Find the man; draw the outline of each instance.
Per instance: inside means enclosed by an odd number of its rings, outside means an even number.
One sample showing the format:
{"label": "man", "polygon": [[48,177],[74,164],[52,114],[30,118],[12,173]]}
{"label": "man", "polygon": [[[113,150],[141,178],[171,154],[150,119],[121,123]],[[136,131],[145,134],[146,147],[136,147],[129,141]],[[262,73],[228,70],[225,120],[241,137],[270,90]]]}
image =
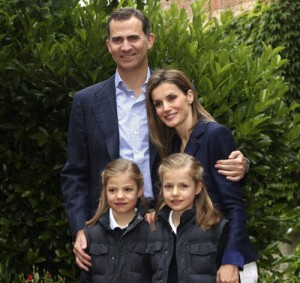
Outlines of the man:
{"label": "man", "polygon": [[[118,158],[127,158],[136,162],[144,175],[144,191],[146,199],[154,200],[158,193],[154,186],[157,161],[156,151],[149,141],[145,100],[146,85],[150,75],[148,64],[147,51],[153,46],[155,38],[154,34],[150,32],[150,26],[147,18],[138,10],[130,8],[125,8],[116,11],[110,16],[107,26],[108,38],[106,42],[109,51],[116,64],[116,73],[107,80],[86,88],[75,94],[71,111],[68,135],[68,154],[67,161],[61,173],[61,184],[65,202],[66,211],[72,232],[76,237],[73,251],[74,251],[77,265],[84,270],[88,270],[91,265],[89,256],[85,253],[86,241],[83,230],[86,221],[94,215],[101,191],[100,174],[109,161]],[[244,175],[246,164],[243,155],[238,151],[234,151],[228,160],[220,160],[216,166],[221,174],[234,181],[239,181]]]}

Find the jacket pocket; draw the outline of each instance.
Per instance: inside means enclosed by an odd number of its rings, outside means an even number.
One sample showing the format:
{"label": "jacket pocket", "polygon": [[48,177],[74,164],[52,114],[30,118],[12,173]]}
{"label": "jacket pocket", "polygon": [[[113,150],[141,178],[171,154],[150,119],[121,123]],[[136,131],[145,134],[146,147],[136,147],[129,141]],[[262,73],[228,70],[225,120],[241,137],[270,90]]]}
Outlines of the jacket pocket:
{"label": "jacket pocket", "polygon": [[103,244],[91,243],[91,245],[89,251],[91,255],[97,255],[95,256],[100,255],[107,254],[108,252],[108,248],[107,246]]}
{"label": "jacket pocket", "polygon": [[133,273],[139,274],[143,274],[145,271],[147,266],[149,266],[149,256],[146,252],[147,243],[143,242],[132,242],[128,245],[129,251],[128,249],[129,252],[126,258],[126,263],[128,266],[127,270],[128,270]]}
{"label": "jacket pocket", "polygon": [[190,245],[189,248],[189,255],[190,265],[191,269],[190,272],[196,274],[216,274],[217,249],[216,245],[210,242],[198,242],[200,243]]}
{"label": "jacket pocket", "polygon": [[163,246],[163,243],[158,241],[154,241],[156,242],[148,243],[146,249],[146,253],[153,254],[154,254],[162,250]]}
{"label": "jacket pocket", "polygon": [[142,242],[134,242],[129,244],[129,250],[132,252],[141,253],[145,253],[147,245],[146,243]]}
{"label": "jacket pocket", "polygon": [[190,245],[190,253],[194,255],[204,255],[216,252],[217,250],[216,245],[212,243],[208,242],[201,242],[199,243]]}

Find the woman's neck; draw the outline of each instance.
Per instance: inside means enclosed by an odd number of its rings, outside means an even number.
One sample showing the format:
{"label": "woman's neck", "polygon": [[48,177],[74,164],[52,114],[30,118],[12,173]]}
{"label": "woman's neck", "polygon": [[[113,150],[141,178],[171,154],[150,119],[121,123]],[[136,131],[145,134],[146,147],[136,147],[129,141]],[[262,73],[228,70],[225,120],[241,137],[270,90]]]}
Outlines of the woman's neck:
{"label": "woman's neck", "polygon": [[177,133],[181,140],[181,145],[180,152],[184,152],[186,146],[189,140],[191,133],[193,129],[193,121],[192,114],[190,114],[182,124],[177,127],[175,129]]}
{"label": "woman's neck", "polygon": [[178,132],[177,133],[180,138],[181,142],[180,152],[182,152],[180,153],[184,152],[185,149],[190,137],[191,131],[190,129],[189,131],[184,133],[185,134]]}

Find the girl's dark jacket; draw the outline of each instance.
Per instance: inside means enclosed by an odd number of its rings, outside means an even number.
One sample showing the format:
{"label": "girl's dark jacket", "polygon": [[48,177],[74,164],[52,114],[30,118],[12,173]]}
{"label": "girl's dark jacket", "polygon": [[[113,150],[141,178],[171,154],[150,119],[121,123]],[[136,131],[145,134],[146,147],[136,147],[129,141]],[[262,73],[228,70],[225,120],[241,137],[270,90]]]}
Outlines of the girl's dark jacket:
{"label": "girl's dark jacket", "polygon": [[92,267],[88,273],[81,277],[81,283],[86,283],[90,282],[97,283],[107,283],[111,282],[126,283],[146,283],[151,282],[153,272],[151,268],[150,256],[154,251],[155,246],[148,242],[149,225],[144,220],[141,214],[137,213],[135,217],[125,230],[118,228],[111,230],[109,220],[109,212],[107,211],[100,219],[98,223],[90,227],[86,227],[84,230],[87,240],[87,251],[92,259]]}
{"label": "girl's dark jacket", "polygon": [[159,240],[157,241],[162,244],[161,253],[157,252],[152,256],[152,267],[155,271],[153,277],[153,282],[168,282],[168,276],[177,270],[173,270],[170,274],[169,269],[174,247],[176,248],[176,257],[178,276],[178,283],[197,283],[216,283],[216,274],[221,262],[223,251],[227,238],[227,220],[223,219],[215,226],[211,229],[205,231],[196,224],[195,219],[195,209],[187,210],[181,217],[179,226],[177,228],[177,236],[175,236],[169,224],[168,220],[170,211],[169,207],[165,206],[159,214],[156,224],[156,231],[149,235]]}

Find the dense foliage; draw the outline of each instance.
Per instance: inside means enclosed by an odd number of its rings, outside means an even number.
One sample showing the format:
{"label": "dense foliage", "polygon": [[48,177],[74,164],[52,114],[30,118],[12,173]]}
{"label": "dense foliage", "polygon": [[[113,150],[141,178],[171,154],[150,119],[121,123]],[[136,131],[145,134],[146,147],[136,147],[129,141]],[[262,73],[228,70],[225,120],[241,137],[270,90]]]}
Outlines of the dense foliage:
{"label": "dense foliage", "polygon": [[[65,277],[69,283],[75,281],[78,271],[75,266],[72,251],[72,240],[66,219],[59,183],[59,173],[66,159],[66,134],[71,101],[75,91],[108,77],[114,72],[114,64],[105,46],[105,30],[107,17],[115,6],[120,5],[115,1],[92,0],[90,5],[81,7],[76,0],[46,1],[0,0],[0,157],[2,166],[0,172],[2,196],[0,202],[0,282],[18,282],[20,275],[31,273],[33,266]],[[156,42],[150,53],[150,67],[155,68],[170,66],[182,69],[192,78],[202,103],[219,121],[229,127],[234,133],[238,146],[251,161],[251,172],[244,192],[249,214],[249,231],[260,254],[260,270],[261,282],[282,282],[283,276],[288,276],[290,282],[296,282],[296,265],[300,261],[296,254],[288,258],[282,257],[277,247],[277,241],[283,239],[288,228],[295,228],[300,215],[298,190],[300,161],[299,146],[300,122],[298,103],[287,100],[288,82],[278,72],[285,69],[287,62],[281,54],[283,47],[262,45],[260,54],[250,45],[241,42],[233,32],[225,32],[233,19],[224,14],[221,27],[216,21],[207,19],[202,1],[192,4],[194,17],[190,22],[187,13],[174,5],[163,11],[156,2],[149,0],[145,7],[142,1],[128,3],[142,8],[149,17],[156,35]],[[276,270],[278,262],[293,261],[289,269],[283,274]]]}
{"label": "dense foliage", "polygon": [[237,40],[240,42],[246,42],[253,45],[256,54],[261,54],[263,47],[262,42],[263,42],[274,47],[279,46],[284,46],[284,49],[280,53],[282,57],[288,59],[288,63],[279,70],[279,74],[284,76],[289,85],[289,91],[286,99],[290,102],[295,101],[300,102],[300,24],[300,0],[277,0],[267,1],[259,0],[256,4],[252,12],[243,14],[232,21],[230,25],[230,30],[234,30],[238,37]]}

